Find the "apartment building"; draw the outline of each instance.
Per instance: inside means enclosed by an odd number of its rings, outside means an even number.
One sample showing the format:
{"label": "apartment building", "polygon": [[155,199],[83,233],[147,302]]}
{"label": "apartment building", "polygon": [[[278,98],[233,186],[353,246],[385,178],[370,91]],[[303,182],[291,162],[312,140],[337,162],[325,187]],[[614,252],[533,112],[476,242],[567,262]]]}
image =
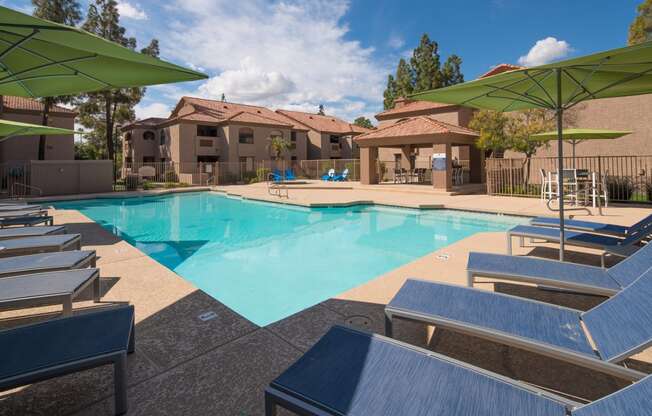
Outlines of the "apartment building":
{"label": "apartment building", "polygon": [[[7,120],[41,125],[43,107],[42,103],[33,99],[11,96],[2,96],[0,103],[0,118]],[[34,160],[38,159],[39,136],[17,136],[0,141],[0,163]],[[59,135],[47,136],[46,141],[45,160],[74,160],[74,135],[69,135]],[[74,122],[77,112],[60,106],[54,106],[50,109],[49,118],[49,126],[70,129],[74,129]]]}

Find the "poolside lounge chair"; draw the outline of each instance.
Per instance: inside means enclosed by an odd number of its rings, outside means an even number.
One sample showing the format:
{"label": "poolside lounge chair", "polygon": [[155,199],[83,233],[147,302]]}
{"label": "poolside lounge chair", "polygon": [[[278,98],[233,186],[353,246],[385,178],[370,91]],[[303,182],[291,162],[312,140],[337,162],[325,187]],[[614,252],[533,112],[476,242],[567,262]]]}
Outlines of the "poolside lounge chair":
{"label": "poolside lounge chair", "polygon": [[333,180],[333,179],[335,176],[335,169],[331,168],[332,169],[329,169],[327,173],[322,176],[322,180],[324,181],[328,181]]}
{"label": "poolside lounge chair", "polygon": [[0,219],[7,219],[19,217],[32,216],[47,216],[48,211],[43,209],[36,210],[32,210],[28,209],[27,210],[17,209],[12,209],[10,210],[0,211]]}
{"label": "poolside lounge chair", "polygon": [[469,253],[467,268],[468,286],[473,287],[476,277],[480,276],[504,280],[529,283],[562,289],[568,289],[583,293],[606,296],[612,296],[630,284],[652,267],[652,244],[647,244],[635,253],[608,269],[598,267],[523,256],[513,256],[498,254],[473,252]]}
{"label": "poolside lounge chair", "polygon": [[[624,226],[606,223],[594,222],[590,221],[574,220],[567,219],[564,221],[565,229],[571,230],[610,235],[618,237],[624,237],[636,231],[642,227],[649,226],[652,222],[652,214],[651,214],[640,221],[631,226]],[[530,225],[559,228],[559,218],[543,217],[537,217],[530,221]]]}
{"label": "poolside lounge chair", "polygon": [[285,179],[288,180],[296,180],[296,177],[292,169],[287,169],[285,172]]}
{"label": "poolside lounge chair", "polygon": [[18,275],[62,270],[79,269],[96,266],[96,255],[95,251],[77,250],[72,251],[54,252],[2,258],[0,258],[0,278]]}
{"label": "poolside lounge chair", "polygon": [[99,269],[93,268],[59,271],[13,276],[0,279],[0,309],[19,309],[48,304],[63,304],[63,316],[72,315],[73,300],[89,286],[93,285],[93,300],[98,303],[100,299],[100,276]]}
{"label": "poolside lounge chair", "polygon": [[[647,238],[652,231],[652,224],[645,227],[641,227],[630,234],[624,239],[608,236],[569,230],[565,232],[565,244],[568,246],[574,246],[583,247],[601,250],[601,266],[604,267],[606,254],[611,254],[626,257],[634,253],[639,248],[635,245]],[[535,239],[558,243],[560,240],[559,230],[554,228],[523,225],[519,225],[507,231],[507,253],[512,255],[512,237],[520,237],[520,245],[523,246],[525,238]]]}
{"label": "poolside lounge chair", "polygon": [[0,229],[0,240],[15,238],[28,237],[34,237],[48,235],[61,234],[65,233],[65,226],[35,226],[33,227],[19,227]]}
{"label": "poolside lounge chair", "polygon": [[392,339],[336,325],[328,331],[310,350],[271,383],[265,392],[266,416],[276,416],[277,405],[300,415],[395,416],[415,415],[424,416],[605,416],[646,416],[652,403],[652,375],[613,394],[589,404],[581,404],[531,385],[455,360],[434,352],[408,345]]}
{"label": "poolside lounge chair", "polygon": [[58,318],[42,322],[0,331],[0,354],[3,358],[0,362],[0,391],[9,389],[109,364],[114,366],[114,411],[116,415],[124,414],[127,410],[127,354],[135,351],[134,320],[134,306],[125,305],[99,311],[79,314],[74,316]]}
{"label": "poolside lounge chair", "polygon": [[0,205],[0,212],[15,211],[19,210],[24,211],[31,211],[38,210],[36,211],[43,210],[43,208],[39,205]]}
{"label": "poolside lounge chair", "polygon": [[340,175],[336,175],[333,179],[333,181],[346,181],[349,173],[349,168],[343,170],[343,171]]}
{"label": "poolside lounge chair", "polygon": [[280,170],[276,169],[272,172],[272,178],[274,182],[280,182],[284,180],[283,176]]}
{"label": "poolside lounge chair", "polygon": [[26,215],[22,216],[5,218],[0,218],[0,228],[3,228],[11,226],[33,226],[42,224],[49,225],[53,225],[53,217],[46,215]]}
{"label": "poolside lounge chair", "polygon": [[537,353],[625,379],[636,380],[643,378],[644,373],[616,364],[652,345],[652,270],[648,270],[632,284],[611,298],[586,312],[494,292],[448,284],[409,279],[385,308],[386,318],[386,335],[392,336],[394,318],[403,318],[485,339]]}
{"label": "poolside lounge chair", "polygon": [[66,251],[68,250],[81,249],[81,234],[63,234],[61,235],[49,235],[37,237],[30,237],[9,239],[0,241],[0,257],[16,256],[49,252]]}

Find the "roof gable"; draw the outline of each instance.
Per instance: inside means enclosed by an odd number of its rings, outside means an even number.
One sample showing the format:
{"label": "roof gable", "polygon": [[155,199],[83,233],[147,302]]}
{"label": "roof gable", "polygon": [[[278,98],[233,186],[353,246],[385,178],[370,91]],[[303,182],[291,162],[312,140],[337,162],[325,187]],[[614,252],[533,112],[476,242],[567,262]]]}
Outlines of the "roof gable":
{"label": "roof gable", "polygon": [[469,136],[478,136],[477,132],[467,128],[437,120],[428,116],[419,116],[417,117],[412,117],[394,124],[384,127],[356,137],[355,141],[359,143],[363,143],[367,140],[386,138],[396,138],[416,136],[423,136],[441,134],[455,134]]}
{"label": "roof gable", "polygon": [[278,109],[276,113],[283,115],[313,130],[324,133],[343,134],[353,135],[360,134],[371,130],[347,122],[334,116],[314,114],[303,112]]}
{"label": "roof gable", "polygon": [[[31,98],[12,96],[2,96],[3,111],[31,112],[29,113],[42,113],[44,106],[40,101]],[[50,108],[49,113],[54,114],[72,117],[76,116],[78,113],[74,110],[63,107],[59,105],[55,105]]]}

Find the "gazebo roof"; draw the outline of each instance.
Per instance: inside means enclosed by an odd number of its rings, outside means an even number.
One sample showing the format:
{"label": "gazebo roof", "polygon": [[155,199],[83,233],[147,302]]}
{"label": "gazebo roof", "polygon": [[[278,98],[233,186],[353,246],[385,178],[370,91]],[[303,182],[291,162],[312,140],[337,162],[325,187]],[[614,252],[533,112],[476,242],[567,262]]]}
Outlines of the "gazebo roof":
{"label": "gazebo roof", "polygon": [[478,136],[477,132],[467,128],[437,120],[428,116],[418,116],[409,118],[399,122],[370,132],[359,136],[353,139],[359,147],[380,146],[397,146],[413,144],[432,144],[447,143],[472,144]]}

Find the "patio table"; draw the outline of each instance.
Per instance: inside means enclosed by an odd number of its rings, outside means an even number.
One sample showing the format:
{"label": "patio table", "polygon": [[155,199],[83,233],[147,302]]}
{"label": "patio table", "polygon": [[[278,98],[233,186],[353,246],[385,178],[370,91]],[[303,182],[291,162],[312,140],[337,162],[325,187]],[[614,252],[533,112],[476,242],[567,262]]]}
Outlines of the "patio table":
{"label": "patio table", "polygon": [[18,309],[33,306],[46,304],[50,305],[59,303],[63,304],[63,316],[72,315],[72,301],[89,286],[93,284],[93,300],[98,303],[100,299],[100,278],[99,269],[90,268],[86,269],[61,271],[14,276],[0,279],[0,309]]}

